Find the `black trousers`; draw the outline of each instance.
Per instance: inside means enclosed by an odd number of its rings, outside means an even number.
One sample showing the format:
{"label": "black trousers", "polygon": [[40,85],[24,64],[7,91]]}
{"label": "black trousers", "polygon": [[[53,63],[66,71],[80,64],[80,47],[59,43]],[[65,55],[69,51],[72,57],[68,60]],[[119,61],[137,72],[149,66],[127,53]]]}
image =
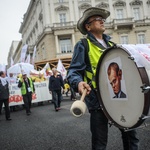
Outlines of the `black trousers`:
{"label": "black trousers", "polygon": [[[90,111],[91,116],[90,119],[90,125],[92,136],[92,150],[106,150],[108,134],[108,121],[102,110],[96,110],[94,111]],[[127,132],[125,132],[121,129],[120,129],[122,137],[123,145],[123,149],[126,150],[138,150],[139,144],[139,139],[137,138],[137,134],[136,130],[132,130]]]}
{"label": "black trousers", "polygon": [[2,106],[4,102],[4,104],[5,108],[4,106],[5,111],[5,115],[6,119],[10,118],[10,114],[9,103],[9,99],[2,99],[4,100],[0,100],[0,110],[2,110]]}
{"label": "black trousers", "polygon": [[32,93],[27,93],[26,95],[22,95],[23,97],[24,104],[26,111],[26,113],[30,113],[31,104],[32,100]]}
{"label": "black trousers", "polygon": [[55,109],[60,107],[61,102],[62,98],[61,89],[59,90],[53,90],[52,93],[52,97],[54,105],[54,107]]}

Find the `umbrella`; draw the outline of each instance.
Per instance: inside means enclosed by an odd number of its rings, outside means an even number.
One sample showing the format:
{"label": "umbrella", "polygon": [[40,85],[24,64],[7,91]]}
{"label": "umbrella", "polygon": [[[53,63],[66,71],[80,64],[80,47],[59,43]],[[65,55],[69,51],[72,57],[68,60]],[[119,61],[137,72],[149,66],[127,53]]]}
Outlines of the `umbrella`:
{"label": "umbrella", "polygon": [[7,70],[7,74],[12,73],[15,75],[22,74],[22,72],[26,72],[28,76],[30,73],[30,71],[34,69],[34,66],[28,63],[18,63],[12,66]]}

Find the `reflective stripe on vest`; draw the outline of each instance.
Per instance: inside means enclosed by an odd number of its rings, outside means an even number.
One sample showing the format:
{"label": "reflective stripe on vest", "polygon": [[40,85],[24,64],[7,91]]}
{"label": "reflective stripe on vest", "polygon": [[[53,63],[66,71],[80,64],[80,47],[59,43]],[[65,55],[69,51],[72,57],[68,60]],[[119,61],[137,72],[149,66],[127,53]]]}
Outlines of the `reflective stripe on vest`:
{"label": "reflective stripe on vest", "polygon": [[[86,70],[85,72],[84,81],[89,82],[87,81],[91,81],[93,87],[96,88],[96,83],[95,79],[97,67],[98,62],[101,56],[104,51],[105,50],[103,50],[95,45],[91,42],[89,41],[91,40],[87,39],[89,47],[88,54],[89,58],[92,71],[93,72],[90,72]],[[111,47],[113,44],[109,42],[108,42]]]}
{"label": "reflective stripe on vest", "polygon": [[[22,85],[21,90],[22,95],[25,95],[27,93],[25,83],[23,81]],[[32,82],[30,78],[27,79],[29,79],[31,91],[33,92],[33,86]]]}

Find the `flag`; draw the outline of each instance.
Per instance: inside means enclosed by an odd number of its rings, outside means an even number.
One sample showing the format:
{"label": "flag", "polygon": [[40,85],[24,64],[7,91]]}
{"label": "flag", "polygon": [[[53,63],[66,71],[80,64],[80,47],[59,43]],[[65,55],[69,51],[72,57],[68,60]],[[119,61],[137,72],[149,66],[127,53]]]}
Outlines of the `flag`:
{"label": "flag", "polygon": [[13,66],[14,64],[14,62],[11,56],[11,62],[10,66]]}
{"label": "flag", "polygon": [[3,64],[0,64],[0,71],[2,71],[6,72],[6,65],[5,64],[1,65]]}
{"label": "flag", "polygon": [[46,64],[41,71],[42,72],[46,75],[47,75],[49,70],[51,70],[49,63],[46,63]]}
{"label": "flag", "polygon": [[46,64],[43,69],[48,70],[50,70],[50,66],[49,63],[46,63]]}
{"label": "flag", "polygon": [[28,45],[26,43],[22,48],[21,55],[20,62],[25,62],[25,58],[27,50]]}
{"label": "flag", "polygon": [[57,65],[57,69],[61,74],[63,78],[63,81],[66,77],[67,72],[60,59],[59,60]]}
{"label": "flag", "polygon": [[36,52],[36,46],[34,46],[34,49],[32,59],[32,65],[34,65],[34,61]]}
{"label": "flag", "polygon": [[30,54],[28,54],[28,55],[25,62],[28,63],[30,63]]}

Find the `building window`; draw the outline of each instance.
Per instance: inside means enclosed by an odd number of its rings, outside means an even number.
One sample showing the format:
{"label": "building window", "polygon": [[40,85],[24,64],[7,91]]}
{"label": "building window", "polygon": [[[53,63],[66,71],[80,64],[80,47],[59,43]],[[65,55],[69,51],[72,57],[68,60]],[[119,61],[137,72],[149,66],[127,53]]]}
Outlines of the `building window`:
{"label": "building window", "polygon": [[141,44],[145,44],[145,34],[138,34],[138,43]]}
{"label": "building window", "polygon": [[116,18],[119,19],[123,19],[124,17],[123,13],[123,9],[117,9],[116,12]]}
{"label": "building window", "polygon": [[128,36],[126,35],[122,36],[120,38],[120,43],[123,44],[128,44]]}
{"label": "building window", "polygon": [[66,14],[64,13],[60,14],[59,15],[60,19],[60,23],[62,23],[66,22]]}
{"label": "building window", "polygon": [[68,53],[72,52],[72,48],[71,39],[60,39],[60,49],[61,53]]}
{"label": "building window", "polygon": [[64,0],[58,0],[60,4],[61,3],[65,1]]}
{"label": "building window", "polygon": [[133,8],[134,21],[135,20],[140,20],[140,9],[138,8]]}
{"label": "building window", "polygon": [[42,58],[45,59],[46,57],[46,51],[43,43],[42,48]]}

